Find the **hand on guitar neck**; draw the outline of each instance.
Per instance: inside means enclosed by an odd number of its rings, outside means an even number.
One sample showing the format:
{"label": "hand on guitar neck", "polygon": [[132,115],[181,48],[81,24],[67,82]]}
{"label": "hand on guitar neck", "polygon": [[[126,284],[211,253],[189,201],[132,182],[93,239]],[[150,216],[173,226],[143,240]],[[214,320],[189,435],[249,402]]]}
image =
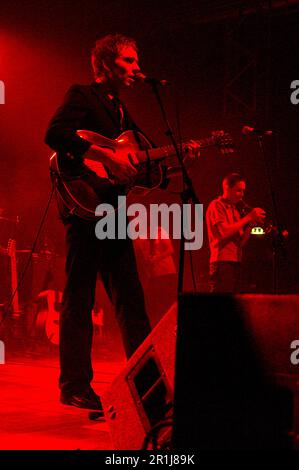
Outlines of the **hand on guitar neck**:
{"label": "hand on guitar neck", "polygon": [[[196,141],[191,139],[187,142],[183,144],[183,162],[186,170],[189,170],[194,164],[200,156],[201,142]],[[232,142],[231,136],[223,130],[213,131],[211,140],[214,141],[216,145],[218,144],[220,149],[222,153],[233,153]],[[182,175],[181,165],[170,166],[167,169],[166,177],[170,178]]]}

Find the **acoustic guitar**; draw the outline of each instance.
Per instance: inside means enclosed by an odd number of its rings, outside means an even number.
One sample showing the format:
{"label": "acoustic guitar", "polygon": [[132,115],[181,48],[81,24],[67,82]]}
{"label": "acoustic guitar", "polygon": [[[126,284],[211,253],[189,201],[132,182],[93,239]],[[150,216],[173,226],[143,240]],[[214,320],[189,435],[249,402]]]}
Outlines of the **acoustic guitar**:
{"label": "acoustic guitar", "polygon": [[[119,195],[126,195],[130,192],[137,192],[142,195],[155,188],[162,187],[165,176],[161,163],[166,159],[175,155],[175,148],[171,145],[153,148],[147,138],[139,132],[131,131],[125,131],[116,139],[110,139],[92,131],[78,129],[77,133],[80,137],[101,148],[119,153],[123,158],[128,158],[129,153],[135,153],[139,162],[136,166],[137,176],[127,184],[119,184],[109,170],[101,162],[85,158],[82,164],[72,168],[71,161],[66,165],[66,157],[54,152],[50,159],[50,171],[52,179],[56,187],[56,194],[63,202],[69,213],[77,216],[86,220],[96,220],[95,209],[100,203],[110,203],[117,211]],[[223,154],[233,152],[232,140],[229,134],[222,131],[214,131],[210,137],[195,141],[201,149],[212,146],[218,147]]]}

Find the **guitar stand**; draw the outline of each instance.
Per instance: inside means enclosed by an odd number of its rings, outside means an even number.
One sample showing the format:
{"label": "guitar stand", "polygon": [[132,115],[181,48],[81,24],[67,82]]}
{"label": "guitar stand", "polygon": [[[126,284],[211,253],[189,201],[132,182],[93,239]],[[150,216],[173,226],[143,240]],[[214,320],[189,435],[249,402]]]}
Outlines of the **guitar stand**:
{"label": "guitar stand", "polygon": [[279,264],[283,255],[285,255],[285,251],[284,242],[288,235],[287,231],[278,230],[275,226],[270,235],[272,247],[272,290],[274,294],[278,293],[279,269]]}

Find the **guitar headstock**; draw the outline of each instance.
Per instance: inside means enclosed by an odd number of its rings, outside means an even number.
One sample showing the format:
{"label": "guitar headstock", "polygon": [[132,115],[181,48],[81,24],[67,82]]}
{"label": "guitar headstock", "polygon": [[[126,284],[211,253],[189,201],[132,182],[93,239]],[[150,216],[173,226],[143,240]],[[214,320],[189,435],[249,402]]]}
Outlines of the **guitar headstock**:
{"label": "guitar headstock", "polygon": [[8,242],[7,249],[7,253],[9,257],[15,257],[16,255],[16,240],[12,239],[9,239]]}
{"label": "guitar headstock", "polygon": [[214,131],[211,133],[213,141],[214,141],[214,145],[217,146],[223,155],[230,154],[234,153],[234,144],[231,135],[223,130],[216,130],[218,131]]}

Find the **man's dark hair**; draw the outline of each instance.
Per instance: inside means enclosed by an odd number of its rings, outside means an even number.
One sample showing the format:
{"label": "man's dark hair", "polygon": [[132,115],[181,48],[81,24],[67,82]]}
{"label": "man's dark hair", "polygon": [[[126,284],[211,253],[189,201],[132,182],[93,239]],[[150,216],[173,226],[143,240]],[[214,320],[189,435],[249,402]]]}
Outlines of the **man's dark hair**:
{"label": "man's dark hair", "polygon": [[227,175],[226,175],[223,180],[223,183],[226,183],[229,187],[230,188],[234,187],[235,184],[241,181],[245,181],[245,178],[243,177],[238,173],[231,173]]}
{"label": "man's dark hair", "polygon": [[96,78],[102,74],[104,69],[103,66],[103,62],[106,62],[108,65],[112,63],[120,52],[120,48],[124,46],[132,46],[137,52],[138,50],[136,42],[133,38],[117,33],[108,35],[96,41],[95,47],[92,50],[91,56],[93,69],[95,78]]}

